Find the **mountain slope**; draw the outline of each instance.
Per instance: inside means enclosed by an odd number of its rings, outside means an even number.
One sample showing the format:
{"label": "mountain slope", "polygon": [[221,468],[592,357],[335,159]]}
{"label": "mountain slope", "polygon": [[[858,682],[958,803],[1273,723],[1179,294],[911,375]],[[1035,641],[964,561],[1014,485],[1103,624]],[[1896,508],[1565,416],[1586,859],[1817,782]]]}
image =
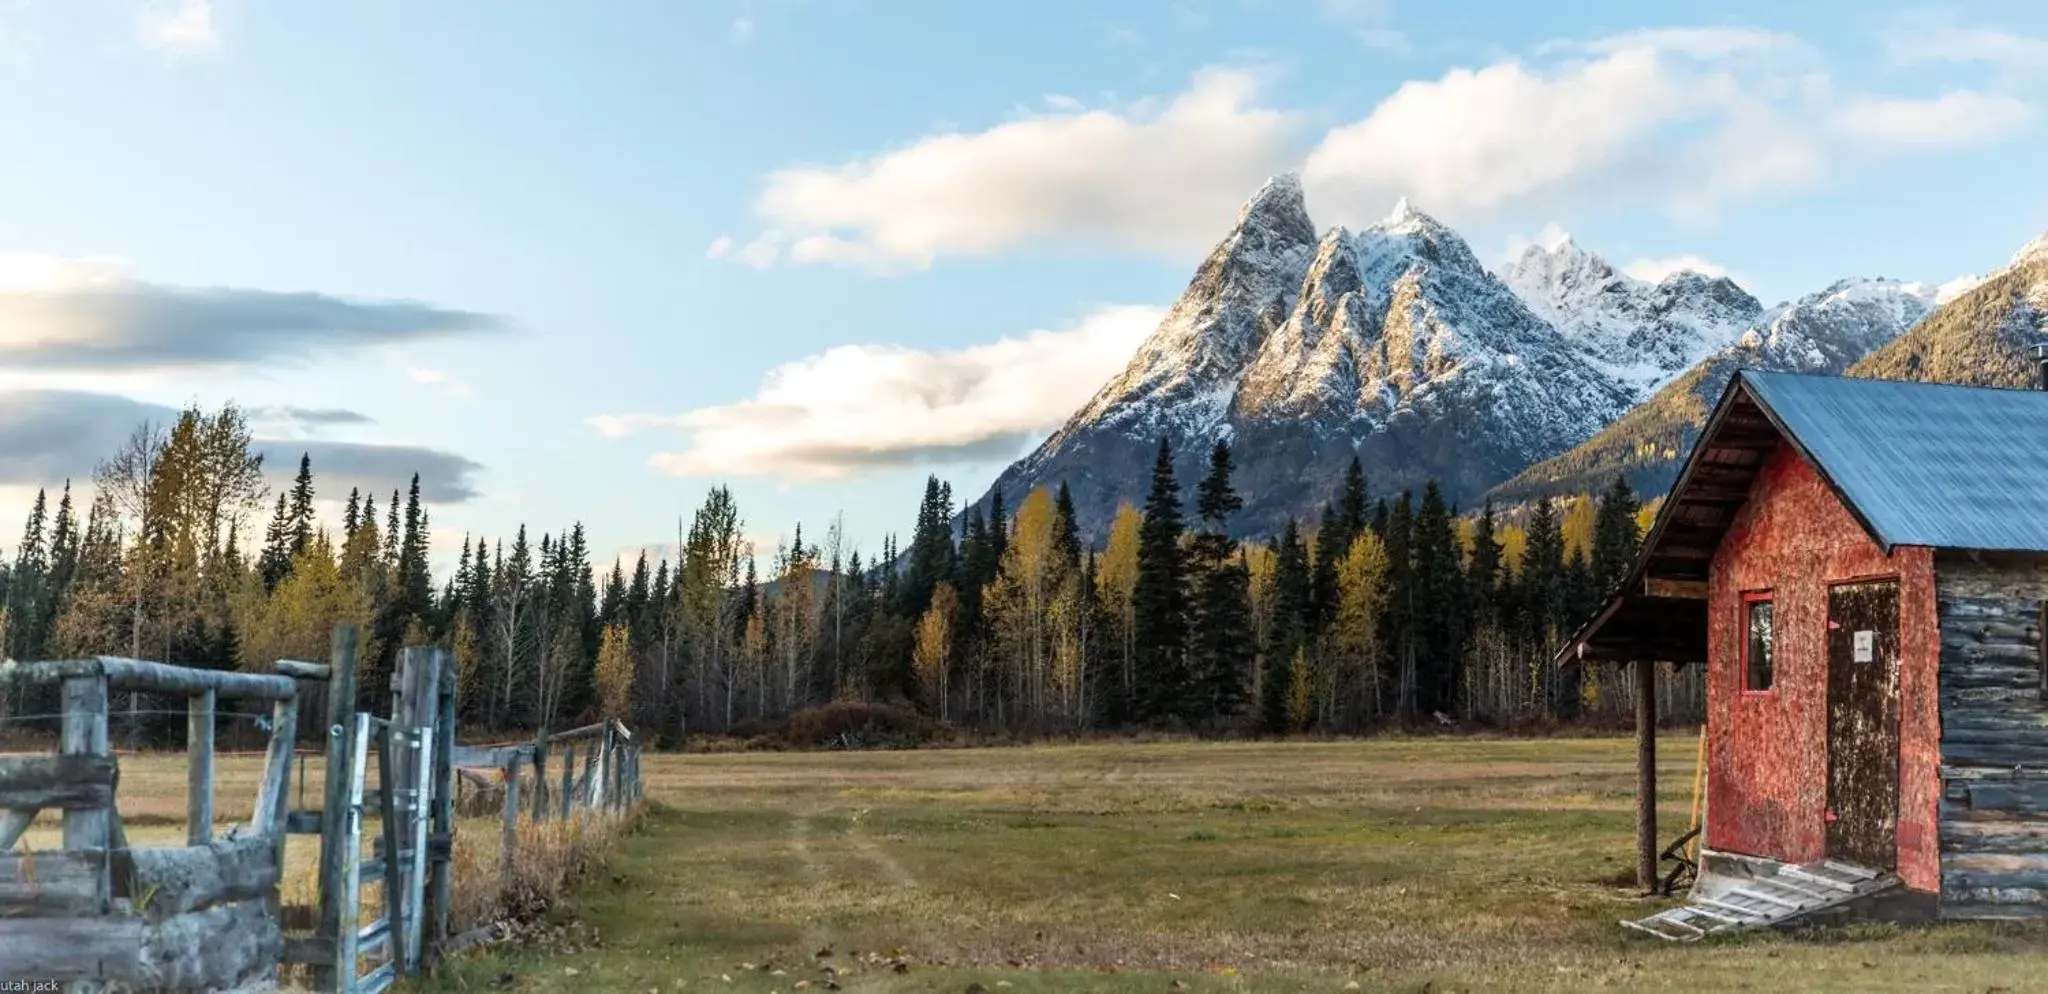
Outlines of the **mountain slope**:
{"label": "mountain slope", "polygon": [[2023,250],[2010,265],[1954,299],[1904,335],[1856,363],[1847,372],[1856,376],[2006,387],[2034,386],[2033,346],[2048,341],[2048,235]]}
{"label": "mountain slope", "polygon": [[[1532,465],[1488,494],[1503,505],[1563,493],[1596,492],[1620,473],[1641,493],[1658,493],[1668,488],[1712,407],[1739,368],[1836,374],[1905,333],[1931,311],[1937,290],[1926,284],[1877,279],[1849,279],[1769,311],[1733,345],[1702,360],[1607,428],[1568,452]],[[1963,301],[1959,297],[1942,314]]]}
{"label": "mountain slope", "polygon": [[1598,254],[1585,250],[1567,237],[1553,247],[1530,246],[1502,273],[1502,279],[1538,314],[1550,322],[1601,369],[1646,398],[1705,357],[1733,344],[1761,316],[1763,306],[1731,280],[1687,271],[1675,273],[1654,284],[1617,272]]}
{"label": "mountain slope", "polygon": [[1032,486],[1065,481],[1073,491],[1082,531],[1099,536],[1120,501],[1141,502],[1152,450],[1163,435],[1173,445],[1182,486],[1190,491],[1212,442],[1232,440],[1239,488],[1248,500],[1234,526],[1249,535],[1276,532],[1289,516],[1311,517],[1355,454],[1366,462],[1376,489],[1416,487],[1436,477],[1452,499],[1468,499],[1530,462],[1569,448],[1619,415],[1633,398],[1632,390],[1588,364],[1583,354],[1486,269],[1457,234],[1403,201],[1387,219],[1355,235],[1340,228],[1315,238],[1294,180],[1284,176],[1261,189],[1129,366],[1037,450],[1005,471],[994,486],[1012,502]]}

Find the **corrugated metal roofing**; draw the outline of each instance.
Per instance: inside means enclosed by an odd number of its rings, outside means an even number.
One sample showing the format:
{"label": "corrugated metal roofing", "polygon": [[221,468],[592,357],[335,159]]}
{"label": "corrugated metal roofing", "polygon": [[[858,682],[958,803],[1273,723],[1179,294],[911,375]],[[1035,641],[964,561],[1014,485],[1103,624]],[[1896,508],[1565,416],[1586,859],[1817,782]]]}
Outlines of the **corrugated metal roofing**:
{"label": "corrugated metal roofing", "polygon": [[1886,546],[1915,545],[1946,548],[2048,552],[2048,391],[2000,389],[1744,370],[1739,378]]}

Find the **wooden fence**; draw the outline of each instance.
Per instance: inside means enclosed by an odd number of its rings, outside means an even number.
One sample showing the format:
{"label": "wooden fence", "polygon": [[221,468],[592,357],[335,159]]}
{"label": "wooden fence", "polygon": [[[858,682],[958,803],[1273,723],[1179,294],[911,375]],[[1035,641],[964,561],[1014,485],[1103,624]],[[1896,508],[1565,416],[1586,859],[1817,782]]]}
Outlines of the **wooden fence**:
{"label": "wooden fence", "polygon": [[[551,735],[544,731],[530,741],[486,746],[454,746],[451,763],[482,798],[502,795],[497,801],[501,827],[498,867],[502,889],[511,890],[518,843],[517,825],[523,807],[531,823],[589,817],[593,812],[617,813],[641,802],[640,749],[632,734],[622,723],[610,719]],[[551,749],[561,749],[558,787],[551,797],[548,771]],[[496,771],[496,783],[476,773],[477,769]],[[579,743],[583,745],[581,770],[577,764]],[[530,784],[522,786],[527,770],[531,769]]]}
{"label": "wooden fence", "polygon": [[[534,818],[549,816],[545,778],[550,736],[508,746],[466,747],[454,744],[455,673],[445,649],[407,648],[392,678],[392,708],[388,718],[356,712],[356,631],[346,625],[335,630],[329,664],[279,661],[276,675],[193,669],[114,657],[44,662],[0,662],[0,685],[56,682],[62,690],[62,731],[56,755],[0,756],[0,978],[56,981],[84,989],[228,990],[273,986],[286,963],[306,966],[317,989],[352,994],[379,991],[477,937],[450,935],[455,769],[479,764],[506,771],[505,862],[512,851],[521,768],[535,770]],[[119,764],[108,743],[108,700],[121,691],[170,695],[188,700],[187,845],[131,849],[119,813]],[[608,721],[552,736],[565,749],[559,813],[621,810],[641,800],[638,748],[629,729]],[[214,840],[214,728],[217,704],[228,697],[268,702],[270,738],[251,819]],[[328,683],[325,782],[318,811],[292,811],[290,796],[301,679]],[[279,898],[287,837],[319,835],[318,907],[286,909]],[[62,850],[15,852],[31,822],[45,808],[62,812]],[[375,918],[365,914],[364,885],[383,888]],[[582,777],[570,777],[576,743],[589,742]],[[369,854],[362,850],[366,816],[382,823]],[[366,775],[374,755],[375,784]]]}

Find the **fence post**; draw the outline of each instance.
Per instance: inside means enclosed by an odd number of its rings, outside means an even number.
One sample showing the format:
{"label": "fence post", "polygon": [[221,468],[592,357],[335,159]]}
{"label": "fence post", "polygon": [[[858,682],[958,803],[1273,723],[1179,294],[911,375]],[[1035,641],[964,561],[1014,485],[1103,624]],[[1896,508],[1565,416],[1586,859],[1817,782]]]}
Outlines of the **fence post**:
{"label": "fence post", "polygon": [[437,647],[434,651],[439,660],[435,727],[433,812],[429,896],[432,906],[432,945],[436,951],[448,938],[452,900],[452,848],[453,842],[454,768],[452,763],[456,720],[455,708],[458,676],[449,653]]}
{"label": "fence post", "polygon": [[[108,728],[108,683],[104,676],[66,678],[62,684],[61,756],[111,756]],[[65,810],[62,816],[62,841],[64,850],[76,852],[97,852],[101,857],[96,871],[95,914],[108,914],[111,897],[110,823],[112,802],[107,807],[87,810]]]}
{"label": "fence post", "polygon": [[[340,625],[332,630],[329,659],[331,675],[327,691],[327,751],[322,809],[318,885],[318,921],[315,938],[325,947],[338,948],[345,908],[354,907],[355,895],[344,893],[354,875],[347,873],[346,839],[351,835],[348,823],[353,786],[348,775],[351,759],[362,763],[361,752],[367,747],[357,743],[356,699],[357,695],[356,662],[358,634],[354,626]],[[326,989],[334,984],[334,967],[316,964],[313,969],[315,983]],[[349,932],[353,934],[355,922],[349,920]],[[352,804],[362,803],[358,795]]]}
{"label": "fence post", "polygon": [[505,784],[505,797],[503,805],[501,827],[501,847],[499,855],[499,870],[501,881],[501,894],[510,897],[513,880],[513,856],[516,844],[516,830],[518,807],[519,762],[516,756],[508,760],[504,768]]}
{"label": "fence post", "polygon": [[198,846],[210,843],[214,818],[214,773],[216,692],[210,689],[189,698],[188,704],[188,845]]}
{"label": "fence post", "polygon": [[602,740],[592,743],[586,756],[578,790],[579,818],[587,819],[596,797],[598,764],[602,747]]}
{"label": "fence post", "polygon": [[[287,837],[286,822],[290,807],[291,766],[296,745],[298,702],[295,696],[274,703],[272,710],[272,734],[255,809],[252,813],[250,828],[253,833],[270,835],[281,881]],[[273,918],[281,916],[282,904],[280,881],[273,881],[266,890],[266,903]]]}
{"label": "fence post", "polygon": [[560,819],[566,822],[570,817],[572,796],[574,784],[575,744],[572,742],[566,745],[561,765],[560,788]]}
{"label": "fence post", "polygon": [[548,730],[544,725],[539,731],[535,740],[533,761],[535,785],[531,808],[531,820],[536,823],[546,820],[549,810],[547,767],[549,736]]}

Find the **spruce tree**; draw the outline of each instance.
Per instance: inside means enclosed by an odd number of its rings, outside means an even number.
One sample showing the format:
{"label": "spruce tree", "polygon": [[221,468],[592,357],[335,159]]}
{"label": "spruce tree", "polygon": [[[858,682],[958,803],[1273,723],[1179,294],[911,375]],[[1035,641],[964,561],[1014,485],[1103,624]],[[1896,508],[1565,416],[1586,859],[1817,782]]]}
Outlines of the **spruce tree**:
{"label": "spruce tree", "polygon": [[1079,536],[1077,517],[1070,490],[1064,479],[1059,485],[1056,496],[1054,546],[1061,560],[1069,569],[1078,568],[1081,556],[1081,542]]}
{"label": "spruce tree", "polygon": [[1289,518],[1275,549],[1274,602],[1269,641],[1265,653],[1261,679],[1260,724],[1267,733],[1282,734],[1293,729],[1294,724],[1291,712],[1295,659],[1306,651],[1310,638],[1310,623],[1313,612],[1313,569],[1294,520]]}
{"label": "spruce tree", "polygon": [[1457,709],[1457,679],[1461,668],[1466,631],[1464,579],[1452,518],[1436,482],[1429,480],[1416,518],[1411,589],[1416,613],[1417,681],[1418,703],[1424,712],[1449,714]]}
{"label": "spruce tree", "polygon": [[45,600],[49,566],[46,540],[47,514],[46,493],[39,489],[32,506],[9,576],[6,604],[6,651],[13,659],[34,660],[43,657],[43,635],[37,623],[45,614]]}
{"label": "spruce tree", "polygon": [[1180,489],[1174,476],[1170,446],[1165,438],[1160,439],[1140,532],[1133,597],[1137,680],[1135,710],[1139,721],[1158,723],[1180,713],[1190,691],[1185,655],[1187,637],[1186,568],[1180,543],[1183,530]]}
{"label": "spruce tree", "polygon": [[266,592],[274,591],[278,584],[289,574],[291,565],[289,495],[281,491],[277,497],[274,513],[267,527],[263,549],[259,556],[258,567]]}
{"label": "spruce tree", "polygon": [[1385,541],[1389,561],[1388,574],[1387,617],[1382,627],[1396,667],[1396,710],[1403,719],[1414,719],[1419,704],[1417,662],[1419,649],[1415,622],[1416,602],[1414,559],[1415,518],[1412,493],[1404,491],[1395,502],[1387,517]]}
{"label": "spruce tree", "polygon": [[1609,488],[1600,496],[1596,515],[1590,571],[1590,588],[1596,598],[1604,598],[1617,590],[1634,559],[1640,539],[1636,517],[1641,506],[1624,476],[1617,475]]}
{"label": "spruce tree", "polygon": [[1212,449],[1208,473],[1198,486],[1196,507],[1201,526],[1190,545],[1190,565],[1196,591],[1191,620],[1190,669],[1195,686],[1183,717],[1192,722],[1205,718],[1228,719],[1240,714],[1255,648],[1252,639],[1249,573],[1228,535],[1228,518],[1244,504],[1232,487],[1230,449],[1220,440]]}
{"label": "spruce tree", "polygon": [[1466,577],[1466,586],[1470,623],[1475,630],[1497,620],[1497,589],[1502,579],[1501,545],[1496,535],[1496,521],[1492,501],[1488,500],[1474,523],[1472,545]]}
{"label": "spruce tree", "polygon": [[305,551],[312,540],[316,517],[314,506],[314,488],[309,454],[303,453],[290,497],[289,551],[293,558]]}

